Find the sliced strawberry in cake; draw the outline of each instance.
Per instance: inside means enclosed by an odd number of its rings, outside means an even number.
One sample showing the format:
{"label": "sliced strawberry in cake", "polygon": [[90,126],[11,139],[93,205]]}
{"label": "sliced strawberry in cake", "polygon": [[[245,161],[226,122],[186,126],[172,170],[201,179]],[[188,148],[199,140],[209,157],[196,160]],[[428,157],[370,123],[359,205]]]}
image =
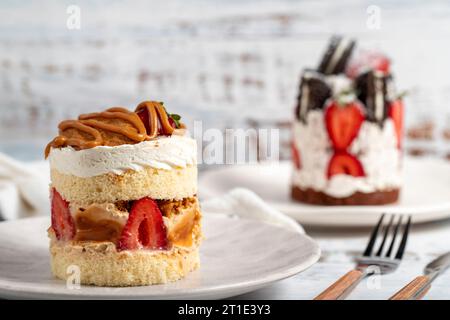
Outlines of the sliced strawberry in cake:
{"label": "sliced strawberry in cake", "polygon": [[360,161],[353,155],[345,151],[339,151],[334,154],[330,159],[327,171],[327,175],[328,179],[332,178],[335,175],[341,174],[348,175],[355,177],[361,177],[365,176],[364,169]]}
{"label": "sliced strawberry in cake", "polygon": [[73,239],[75,235],[76,231],[74,223],[69,207],[69,203],[63,199],[59,193],[53,188],[51,191],[51,226],[58,240],[68,241]]}
{"label": "sliced strawberry in cake", "polygon": [[118,250],[150,249],[157,250],[162,249],[166,249],[168,245],[166,228],[164,224],[162,214],[156,202],[149,198],[144,198],[134,202],[132,205],[127,223],[124,228],[118,244]]}
{"label": "sliced strawberry in cake", "polygon": [[296,147],[294,142],[292,142],[291,145],[292,158],[295,168],[299,169],[297,170],[301,169],[301,160],[300,153],[297,147]]}
{"label": "sliced strawberry in cake", "polygon": [[364,120],[364,116],[361,104],[356,101],[352,101],[348,102],[344,101],[331,100],[325,110],[325,121],[327,130],[334,149],[337,150],[345,150],[352,142],[358,134],[360,128]]}
{"label": "sliced strawberry in cake", "polygon": [[403,136],[404,118],[404,106],[403,102],[401,98],[399,98],[394,101],[390,103],[388,113],[394,124],[395,130],[396,131],[397,145],[398,148],[401,148],[401,144]]}

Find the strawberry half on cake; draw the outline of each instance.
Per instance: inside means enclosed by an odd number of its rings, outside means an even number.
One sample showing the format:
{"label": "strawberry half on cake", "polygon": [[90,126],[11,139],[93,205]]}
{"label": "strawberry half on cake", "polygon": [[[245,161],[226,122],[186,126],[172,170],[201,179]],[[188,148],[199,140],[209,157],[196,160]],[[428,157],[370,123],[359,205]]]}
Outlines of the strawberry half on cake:
{"label": "strawberry half on cake", "polygon": [[291,184],[292,198],[302,202],[321,205],[377,205],[391,203],[398,201],[401,184],[403,117],[404,109],[402,99],[395,91],[388,58],[379,53],[361,54],[353,58],[352,53],[356,42],[340,37],[333,37],[318,68],[305,70],[302,75],[293,129],[292,156],[294,169]]}
{"label": "strawberry half on cake", "polygon": [[51,227],[47,230],[50,238],[51,266],[53,275],[64,280],[71,275],[69,266],[79,267],[81,283],[102,286],[130,286],[158,284],[177,280],[199,267],[199,246],[202,238],[201,225],[201,214],[197,197],[196,141],[185,134],[186,130],[178,115],[168,114],[162,102],[147,101],[139,104],[134,112],[118,106],[101,112],[80,115],[77,120],[67,120],[59,123],[59,135],[48,144],[45,152],[50,162],[51,174]]}

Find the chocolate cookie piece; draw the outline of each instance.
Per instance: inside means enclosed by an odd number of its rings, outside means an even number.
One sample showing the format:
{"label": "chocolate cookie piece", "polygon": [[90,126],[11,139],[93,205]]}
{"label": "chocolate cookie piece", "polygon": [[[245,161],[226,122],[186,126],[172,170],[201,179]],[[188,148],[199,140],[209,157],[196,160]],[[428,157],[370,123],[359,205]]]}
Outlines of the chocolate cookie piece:
{"label": "chocolate cookie piece", "polygon": [[388,115],[388,106],[394,94],[392,75],[387,75],[382,72],[372,70],[362,74],[356,79],[355,83],[358,99],[365,105],[366,111],[366,119],[369,121],[374,122],[382,126]]}
{"label": "chocolate cookie piece", "polygon": [[338,74],[344,72],[353,50],[356,44],[354,40],[349,39],[338,36],[333,36],[325,53],[318,67],[317,71],[326,75]]}
{"label": "chocolate cookie piece", "polygon": [[325,80],[324,76],[312,70],[304,70],[301,80],[298,101],[296,109],[296,117],[302,121],[306,123],[306,116],[309,110],[322,109],[326,100],[332,95],[331,89]]}

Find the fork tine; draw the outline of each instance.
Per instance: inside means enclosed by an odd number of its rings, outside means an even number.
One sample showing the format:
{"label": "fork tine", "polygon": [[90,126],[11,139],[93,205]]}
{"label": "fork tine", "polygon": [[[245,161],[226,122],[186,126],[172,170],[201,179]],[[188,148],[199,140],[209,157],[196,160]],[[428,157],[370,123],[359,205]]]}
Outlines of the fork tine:
{"label": "fork tine", "polygon": [[406,246],[407,241],[410,228],[411,220],[411,215],[410,217],[409,215],[408,220],[404,228],[403,234],[400,245],[396,254],[395,259],[402,259]]}
{"label": "fork tine", "polygon": [[391,256],[392,252],[396,239],[398,232],[402,222],[402,215],[399,215],[399,218],[394,230],[393,236],[388,250],[385,256],[389,258]]}
{"label": "fork tine", "polygon": [[385,227],[384,232],[383,238],[378,250],[376,254],[376,256],[381,256],[384,246],[386,242],[387,237],[389,233],[393,222],[394,216],[395,215],[392,215],[388,225]]}
{"label": "fork tine", "polygon": [[382,224],[385,214],[382,214],[377,224],[373,230],[370,237],[368,244],[363,254],[363,256],[370,256],[372,252],[380,227]]}

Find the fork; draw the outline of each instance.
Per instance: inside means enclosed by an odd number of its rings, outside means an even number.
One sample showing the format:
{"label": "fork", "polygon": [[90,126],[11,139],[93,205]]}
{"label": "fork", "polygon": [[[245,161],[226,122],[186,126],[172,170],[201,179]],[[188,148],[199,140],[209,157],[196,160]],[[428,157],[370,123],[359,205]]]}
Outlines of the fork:
{"label": "fork", "polygon": [[[377,224],[373,230],[366,248],[362,255],[356,258],[357,265],[355,269],[348,272],[315,298],[314,300],[336,300],[345,298],[356,286],[359,282],[365,278],[375,274],[386,274],[394,272],[398,267],[404,254],[408,238],[411,222],[411,216],[408,216],[406,224],[402,226],[403,215],[399,216],[398,221],[394,228],[394,221],[395,215],[392,215],[387,225],[383,228],[383,221],[385,217],[385,213],[379,219]],[[401,233],[401,239],[395,254],[393,255],[397,237]],[[374,250],[380,233],[383,234],[378,250]],[[384,252],[387,240],[390,234],[392,234],[390,244],[386,252]],[[382,227],[384,232],[381,232]]]}

